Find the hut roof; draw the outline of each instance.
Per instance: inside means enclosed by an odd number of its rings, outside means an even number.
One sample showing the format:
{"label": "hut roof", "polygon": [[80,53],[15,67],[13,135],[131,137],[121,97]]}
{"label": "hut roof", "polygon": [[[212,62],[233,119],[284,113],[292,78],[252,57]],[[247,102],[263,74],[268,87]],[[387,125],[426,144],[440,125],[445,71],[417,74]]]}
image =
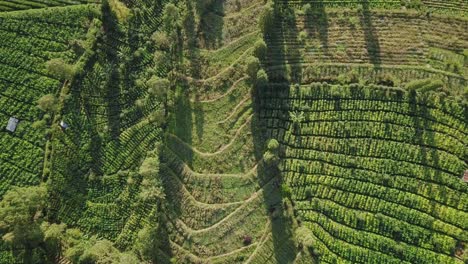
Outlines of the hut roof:
{"label": "hut roof", "polygon": [[11,132],[15,132],[17,125],[19,121],[18,119],[14,117],[10,117],[10,118],[6,127],[7,130]]}

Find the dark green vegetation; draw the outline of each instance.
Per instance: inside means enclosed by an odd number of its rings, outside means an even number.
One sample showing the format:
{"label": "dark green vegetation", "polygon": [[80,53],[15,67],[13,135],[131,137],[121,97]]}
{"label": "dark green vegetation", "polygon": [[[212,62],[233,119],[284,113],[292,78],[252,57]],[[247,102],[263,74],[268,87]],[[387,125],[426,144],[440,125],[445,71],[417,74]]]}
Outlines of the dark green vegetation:
{"label": "dark green vegetation", "polygon": [[[396,1],[176,0],[28,1],[0,1],[0,119],[2,126],[0,133],[0,263],[375,263],[468,263],[468,185],[460,180],[467,169],[468,113],[468,9],[466,1],[412,0]],[[13,134],[4,128],[12,115],[21,121]]]}

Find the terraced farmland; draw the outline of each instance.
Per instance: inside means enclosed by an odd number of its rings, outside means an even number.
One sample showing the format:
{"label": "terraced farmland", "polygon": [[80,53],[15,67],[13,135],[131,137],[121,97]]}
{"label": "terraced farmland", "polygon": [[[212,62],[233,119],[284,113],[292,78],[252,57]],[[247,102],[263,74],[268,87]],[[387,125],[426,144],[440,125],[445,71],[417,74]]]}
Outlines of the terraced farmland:
{"label": "terraced farmland", "polygon": [[0,1],[0,117],[5,126],[11,116],[21,120],[16,131],[1,130],[0,175],[0,263],[403,263],[464,263],[468,262],[468,185],[462,179],[467,170],[468,117],[467,104],[468,70],[468,10],[465,1],[341,1],[229,0],[195,1],[185,0],[21,1]]}

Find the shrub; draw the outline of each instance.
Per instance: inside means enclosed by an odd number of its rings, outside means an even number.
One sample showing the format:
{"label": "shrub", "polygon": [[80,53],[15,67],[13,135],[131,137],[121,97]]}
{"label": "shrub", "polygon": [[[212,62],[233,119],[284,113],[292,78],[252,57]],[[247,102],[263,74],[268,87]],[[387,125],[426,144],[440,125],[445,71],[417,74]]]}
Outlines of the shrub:
{"label": "shrub", "polygon": [[246,234],[243,238],[243,244],[246,246],[251,244],[252,242],[252,237],[247,235]]}

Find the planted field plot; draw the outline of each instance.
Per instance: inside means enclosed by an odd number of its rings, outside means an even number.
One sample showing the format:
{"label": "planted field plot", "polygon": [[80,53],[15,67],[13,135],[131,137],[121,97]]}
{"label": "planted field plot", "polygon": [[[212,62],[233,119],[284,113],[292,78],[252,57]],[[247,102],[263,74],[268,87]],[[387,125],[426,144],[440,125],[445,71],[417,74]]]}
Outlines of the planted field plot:
{"label": "planted field plot", "polygon": [[[0,117],[1,123],[0,140],[2,148],[0,156],[1,164],[1,180],[0,196],[12,185],[22,186],[38,184],[42,175],[45,141],[45,128],[36,128],[31,124],[42,119],[44,114],[37,106],[37,100],[47,94],[56,94],[62,86],[62,82],[49,74],[45,68],[45,63],[52,58],[62,58],[73,63],[80,57],[67,45],[71,41],[77,41],[85,39],[87,30],[86,22],[93,16],[93,10],[88,6],[78,6],[66,10],[61,8],[48,11],[28,11],[24,13],[0,14],[0,39],[0,70],[1,74],[0,83]],[[15,116],[19,121],[16,131],[12,132],[5,130],[9,118]]]}
{"label": "planted field plot", "polygon": [[388,0],[384,1],[380,0],[314,0],[311,1],[307,0],[295,0],[291,1],[287,0],[280,0],[279,3],[295,6],[296,8],[301,7],[306,4],[310,4],[314,9],[333,8],[358,8],[389,9],[418,10],[424,12],[431,12],[440,13],[452,16],[468,16],[468,6],[465,0],[450,0],[446,1],[432,0],[412,1],[410,0],[404,1]]}
{"label": "planted field plot", "polygon": [[358,11],[346,10],[304,8],[298,11],[287,7],[288,15],[282,20],[277,22],[268,34],[266,41],[270,50],[267,62],[271,74],[275,76],[287,70],[295,74],[294,82],[327,81],[335,82],[352,77],[372,83],[378,83],[385,79],[389,80],[399,86],[416,79],[437,78],[442,80],[452,93],[460,94],[467,82],[466,52],[468,48],[467,21],[463,19],[448,18],[436,15],[429,17],[422,16],[418,13],[392,10],[380,11],[371,9]]}
{"label": "planted field plot", "polygon": [[[131,246],[139,230],[148,223],[148,219],[157,209],[155,205],[142,198],[143,176],[139,172],[139,168],[143,161],[161,140],[161,126],[151,117],[162,108],[159,102],[148,100],[144,101],[147,91],[143,84],[135,85],[138,79],[145,79],[154,65],[149,51],[150,47],[146,45],[138,49],[133,45],[142,40],[126,34],[128,27],[137,27],[142,21],[136,18],[129,24],[120,23],[106,8],[103,12],[102,25],[97,38],[101,42],[94,47],[89,64],[83,74],[76,78],[74,84],[71,88],[69,98],[64,104],[61,117],[70,125],[69,129],[54,134],[50,184],[54,191],[52,211],[56,217],[68,225],[78,227],[87,234],[96,234],[100,237],[108,239],[123,247]],[[154,31],[155,24],[147,23],[147,28],[141,29]],[[159,18],[153,16],[152,21],[158,22]],[[148,14],[144,12],[141,19],[144,20]],[[147,10],[151,13],[155,10]]]}
{"label": "planted field plot", "polygon": [[36,9],[52,7],[64,6],[84,4],[91,3],[96,3],[99,1],[83,0],[0,0],[0,12],[17,11],[21,10]]}
{"label": "planted field plot", "polygon": [[298,219],[313,232],[321,262],[332,263],[336,261],[394,263],[463,263],[452,255],[460,242],[467,240],[468,186],[460,180],[467,165],[467,126],[466,107],[437,97],[376,87],[348,86],[335,86],[315,83],[310,85],[290,89],[277,87],[263,93],[259,114],[268,129],[268,135],[279,140],[283,148],[281,168],[285,182],[291,189]]}
{"label": "planted field plot", "polygon": [[468,118],[467,114],[468,56],[467,4],[463,1],[399,0],[380,1],[192,0],[13,0],[0,3],[0,126],[0,263],[279,263],[283,264],[348,263],[466,263],[468,256],[468,185],[462,179],[468,172]]}

